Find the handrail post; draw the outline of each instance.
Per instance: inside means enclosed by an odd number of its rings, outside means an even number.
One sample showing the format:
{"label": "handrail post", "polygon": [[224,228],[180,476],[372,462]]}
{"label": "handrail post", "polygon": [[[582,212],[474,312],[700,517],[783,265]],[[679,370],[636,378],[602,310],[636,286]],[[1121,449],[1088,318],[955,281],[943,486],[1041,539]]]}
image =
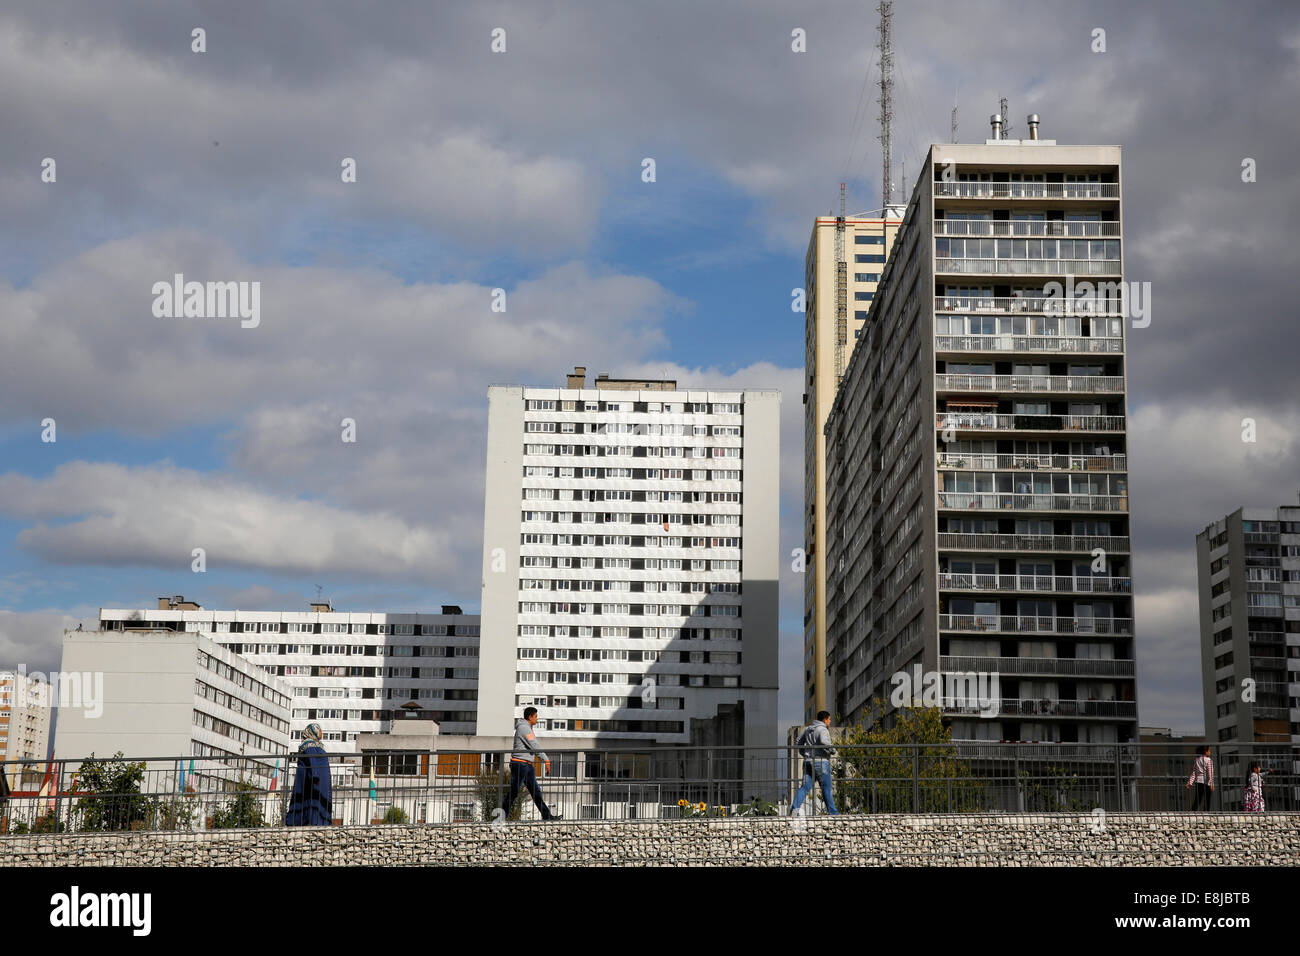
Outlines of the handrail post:
{"label": "handrail post", "polygon": [[913,742],[912,765],[912,784],[913,796],[912,807],[913,813],[919,813],[919,744]]}

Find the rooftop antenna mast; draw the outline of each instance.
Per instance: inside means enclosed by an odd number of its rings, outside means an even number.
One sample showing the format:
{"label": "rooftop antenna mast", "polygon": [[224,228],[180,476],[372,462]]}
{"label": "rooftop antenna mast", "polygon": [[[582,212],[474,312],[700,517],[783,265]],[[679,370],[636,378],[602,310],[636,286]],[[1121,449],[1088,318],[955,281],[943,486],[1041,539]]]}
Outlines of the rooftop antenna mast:
{"label": "rooftop antenna mast", "polygon": [[882,215],[887,215],[887,210],[892,200],[891,149],[892,128],[893,56],[891,33],[892,29],[893,0],[881,0],[877,9],[880,15],[879,33],[880,85],[880,140],[882,148]]}
{"label": "rooftop antenna mast", "polygon": [[845,352],[847,344],[847,267],[845,249],[846,207],[846,183],[842,182],[840,186],[840,204],[839,215],[836,221],[835,249],[836,255],[836,312],[835,335],[835,370],[837,387],[843,376],[845,368]]}
{"label": "rooftop antenna mast", "polygon": [[1012,128],[1009,122],[1008,101],[1006,97],[1000,97],[1000,111],[1002,122],[1000,139],[1008,139]]}
{"label": "rooftop antenna mast", "polygon": [[955,104],[951,113],[951,143],[956,144],[958,141],[957,137],[958,133],[958,109]]}

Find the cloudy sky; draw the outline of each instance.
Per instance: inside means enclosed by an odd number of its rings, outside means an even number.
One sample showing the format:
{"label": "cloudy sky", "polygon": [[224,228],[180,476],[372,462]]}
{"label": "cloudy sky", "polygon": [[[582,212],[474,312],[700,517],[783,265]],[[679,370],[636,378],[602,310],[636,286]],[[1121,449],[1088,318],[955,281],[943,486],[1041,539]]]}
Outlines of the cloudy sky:
{"label": "cloudy sky", "polygon": [[[60,628],[111,606],[148,606],[161,594],[184,594],[209,607],[304,608],[319,586],[343,610],[423,610],[447,601],[478,610],[487,385],[560,383],[567,368],[783,389],[782,549],[800,545],[802,317],[790,311],[813,216],[830,212],[846,179],[854,212],[880,205],[873,80],[876,13],[864,2],[451,3],[175,2],[166,5],[38,0],[0,10],[0,444],[0,666],[57,667]],[[1131,456],[1141,722],[1198,732],[1202,725],[1193,543],[1197,530],[1238,506],[1293,503],[1300,488],[1299,245],[1300,15],[1292,3],[906,2],[896,4],[896,164],[914,178],[929,142],[946,142],[955,104],[961,141],[982,141],[1000,96],[1008,96],[1014,137],[1037,111],[1045,138],[1124,146],[1127,277],[1152,283],[1152,324],[1130,334]],[[261,282],[261,324],[155,317],[152,286],[174,275]],[[783,717],[799,719],[801,583],[788,571],[782,587]],[[340,441],[342,418],[356,420],[357,442]],[[1241,441],[1242,418],[1256,419],[1258,441]],[[207,572],[190,571],[194,547],[206,549]],[[342,183],[343,159],[356,160],[357,182]],[[1255,160],[1258,182],[1242,183],[1243,159]],[[507,290],[505,313],[490,310],[495,288]],[[206,52],[192,52],[193,28],[206,30]],[[42,420],[54,419],[57,441],[42,442]],[[791,50],[794,29],[806,31],[806,53]],[[655,183],[642,182],[643,159],[655,160]],[[55,182],[42,182],[44,159],[55,159]],[[490,49],[495,28],[505,30],[505,52]]]}

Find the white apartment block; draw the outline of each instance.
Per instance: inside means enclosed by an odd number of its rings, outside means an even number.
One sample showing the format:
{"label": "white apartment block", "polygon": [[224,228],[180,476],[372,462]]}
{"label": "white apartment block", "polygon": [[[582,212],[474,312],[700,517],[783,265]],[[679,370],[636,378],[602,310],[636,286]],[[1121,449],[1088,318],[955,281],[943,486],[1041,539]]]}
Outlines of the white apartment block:
{"label": "white apartment block", "polygon": [[[49,743],[52,701],[49,682],[37,675],[30,675],[20,671],[6,670],[0,672],[0,762],[5,763],[3,770],[12,789],[24,789],[34,778],[37,782],[44,772]],[[33,761],[28,767],[11,761]],[[28,774],[28,780],[23,779],[24,768]]]}
{"label": "white apartment block", "polygon": [[450,733],[474,734],[476,726],[479,628],[478,616],[464,614],[459,607],[445,604],[439,614],[334,611],[328,603],[312,603],[310,611],[252,611],[207,609],[179,597],[159,599],[158,609],[101,609],[100,629],[107,632],[158,628],[204,635],[286,682],[293,697],[290,717],[293,740],[309,722],[320,723],[328,752],[354,753],[358,734],[384,732],[412,701]]}
{"label": "white apartment block", "polygon": [[526,705],[538,705],[548,741],[583,738],[664,743],[720,743],[718,729],[742,711],[744,744],[777,745],[779,392],[772,390],[686,390],[669,381],[614,380],[603,374],[588,388],[585,368],[578,367],[563,388],[493,386],[489,391],[478,734],[506,735]]}
{"label": "white apartment block", "polygon": [[75,762],[91,757],[106,759],[121,751],[127,759],[168,758],[148,761],[148,770],[166,772],[161,779],[170,780],[189,764],[174,758],[196,758],[195,773],[233,781],[240,776],[267,787],[275,760],[234,759],[287,753],[291,746],[289,732],[290,690],[288,684],[197,632],[128,629],[97,631],[64,631],[62,674],[102,675],[102,697],[94,709],[61,703],[55,735],[54,757]]}

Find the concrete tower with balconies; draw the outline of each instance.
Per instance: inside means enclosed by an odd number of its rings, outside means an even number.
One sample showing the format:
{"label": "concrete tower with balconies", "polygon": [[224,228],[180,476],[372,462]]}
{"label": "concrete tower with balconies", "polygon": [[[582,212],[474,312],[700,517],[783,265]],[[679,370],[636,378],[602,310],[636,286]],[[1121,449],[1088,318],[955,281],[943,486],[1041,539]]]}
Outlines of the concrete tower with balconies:
{"label": "concrete tower with balconies", "polygon": [[[1125,307],[1119,146],[1063,146],[1037,137],[1036,121],[1029,140],[990,139],[983,144],[932,145],[825,428],[827,467],[827,676],[830,710],[847,720],[891,720],[896,674],[937,673],[944,711],[955,739],[1095,743],[1138,740],[1126,431]],[[953,674],[996,676],[997,700],[983,707],[949,693]]]}

